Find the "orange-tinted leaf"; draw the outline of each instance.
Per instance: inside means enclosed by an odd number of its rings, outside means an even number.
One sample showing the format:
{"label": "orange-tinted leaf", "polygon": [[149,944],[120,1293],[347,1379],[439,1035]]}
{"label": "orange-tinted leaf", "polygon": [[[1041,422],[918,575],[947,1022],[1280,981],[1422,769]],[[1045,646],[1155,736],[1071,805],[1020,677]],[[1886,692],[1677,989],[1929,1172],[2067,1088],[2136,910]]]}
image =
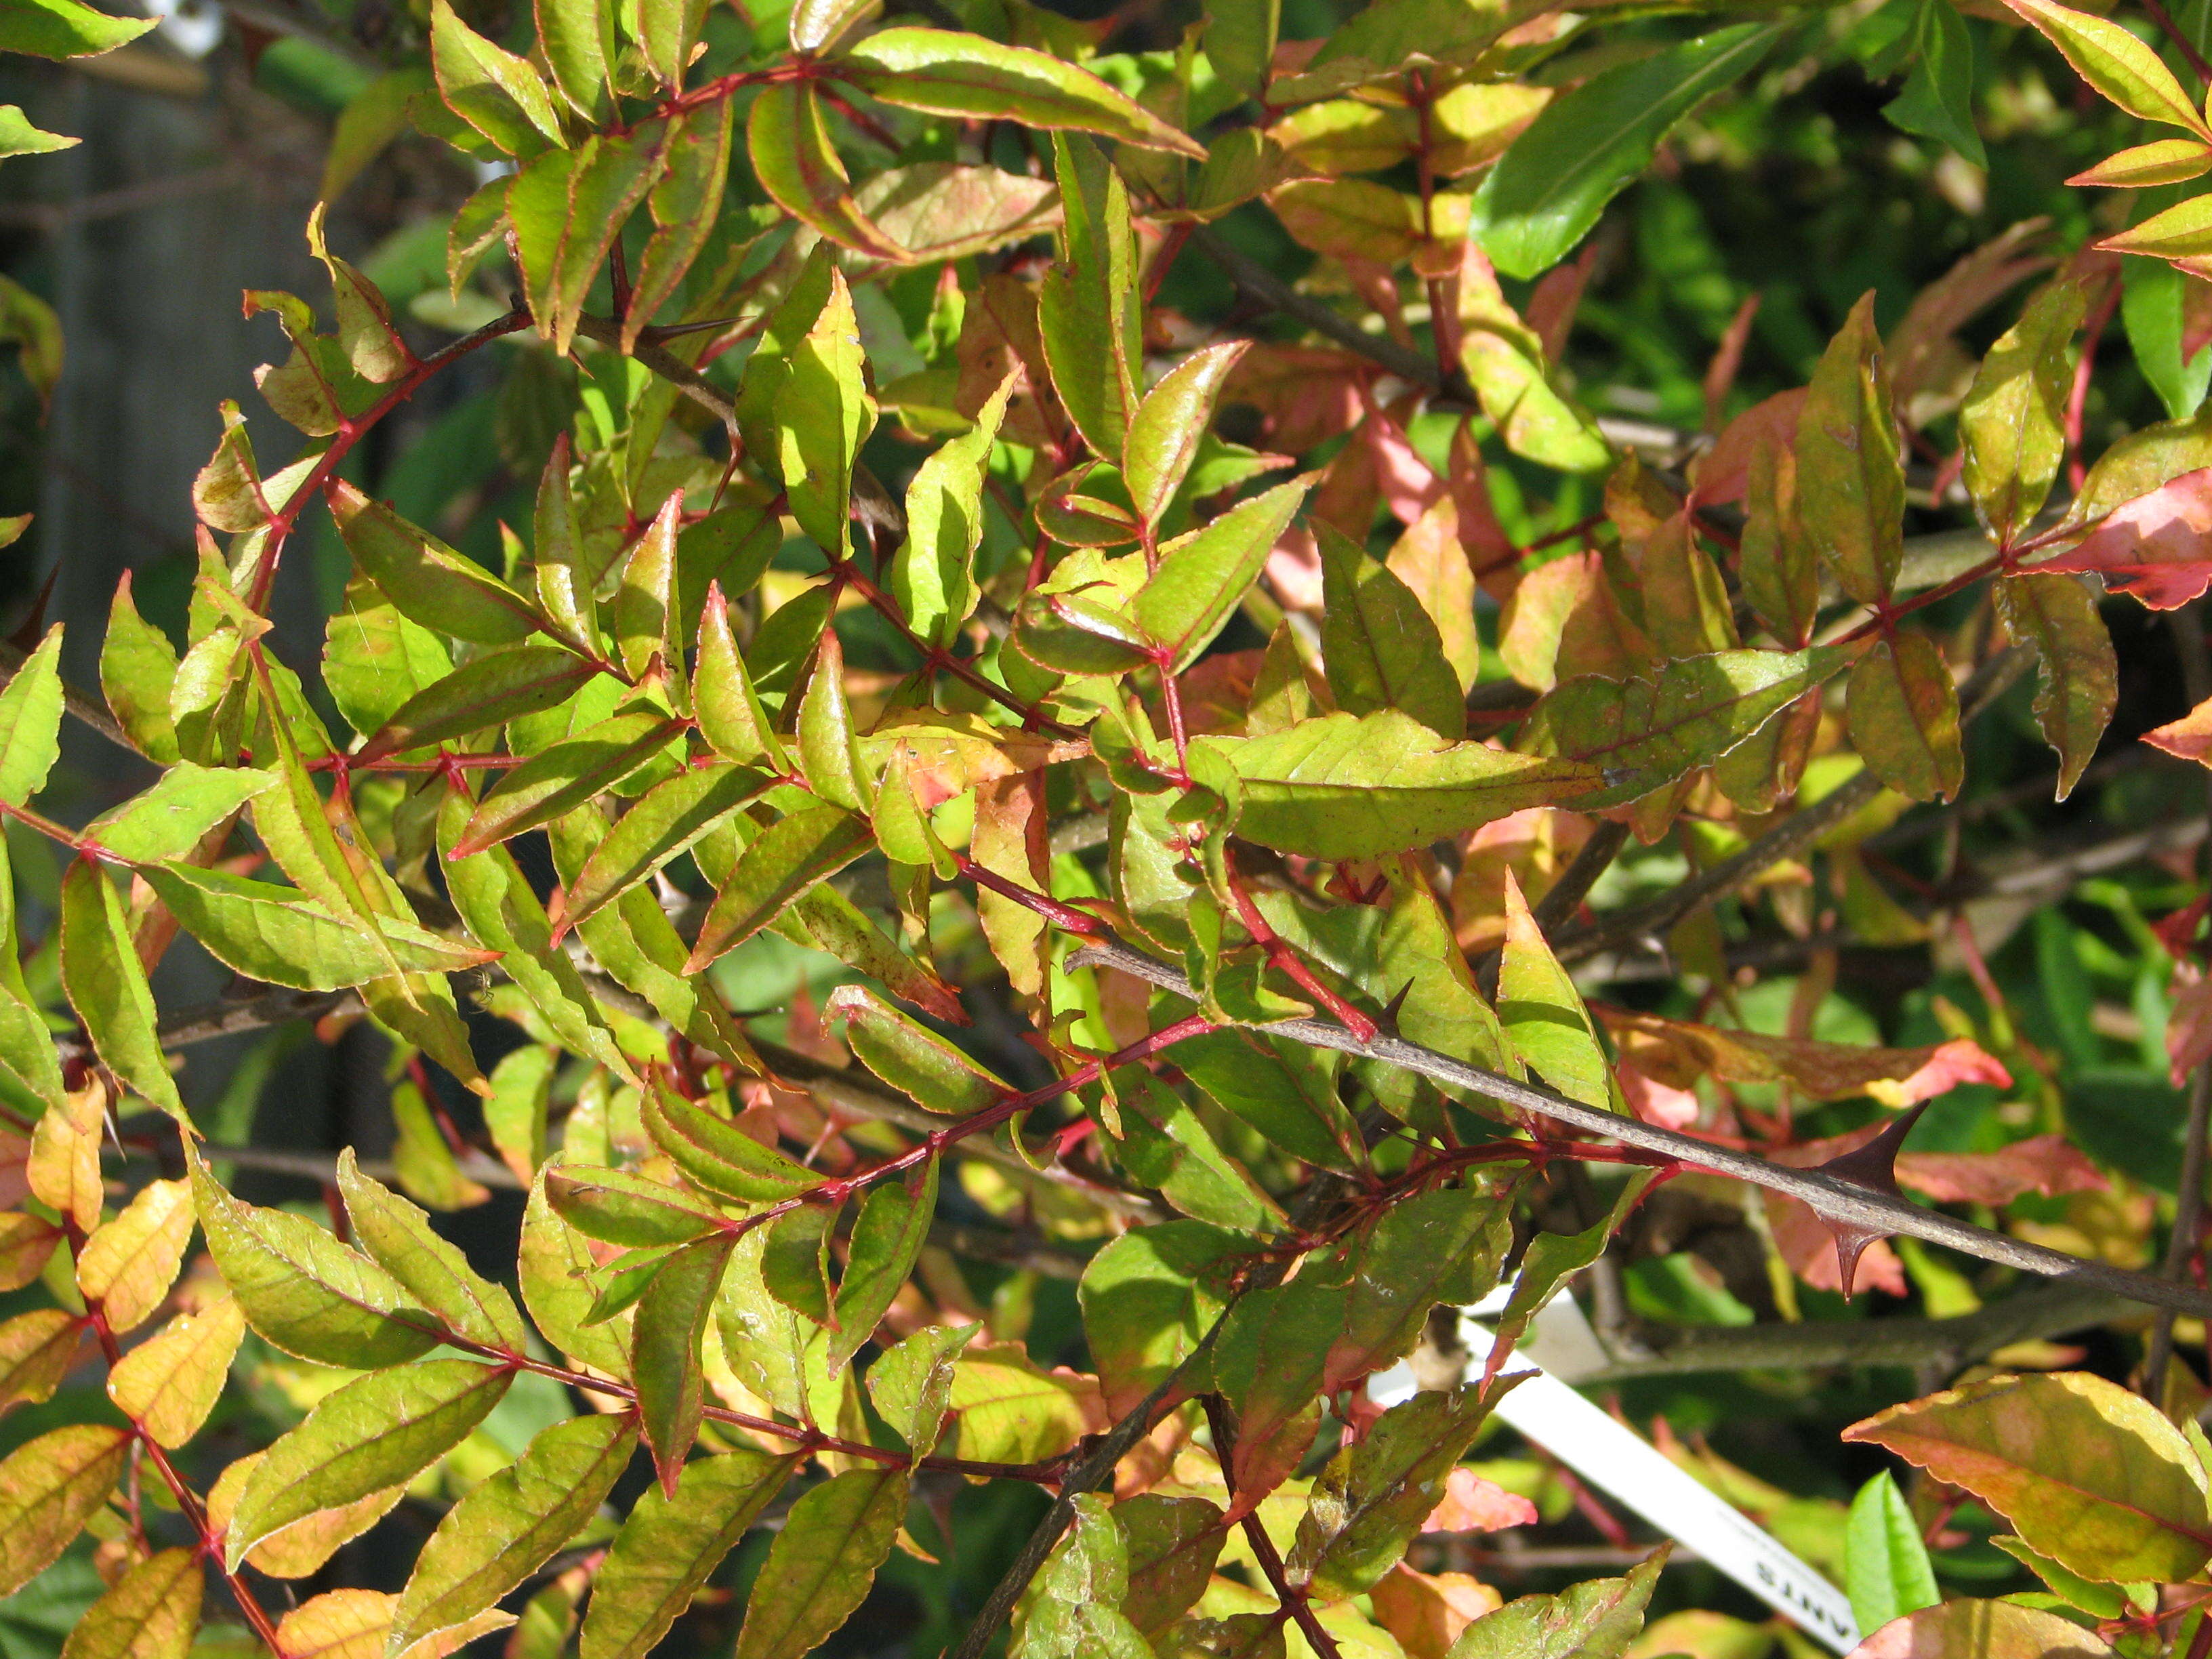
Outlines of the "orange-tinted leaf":
{"label": "orange-tinted leaf", "polygon": [[1918,1611],[1891,1622],[1867,1638],[1849,1659],[2106,1659],[2114,1650],[2092,1632],[2057,1614],[1997,1601],[1962,1600]]}

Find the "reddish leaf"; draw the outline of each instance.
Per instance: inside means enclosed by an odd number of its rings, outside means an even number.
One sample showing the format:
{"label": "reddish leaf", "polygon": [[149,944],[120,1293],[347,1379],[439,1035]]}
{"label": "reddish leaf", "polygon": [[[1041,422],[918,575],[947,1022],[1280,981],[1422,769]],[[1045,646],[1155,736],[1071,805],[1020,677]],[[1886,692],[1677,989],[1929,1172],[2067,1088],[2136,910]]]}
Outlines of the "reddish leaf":
{"label": "reddish leaf", "polygon": [[1453,1468],[1446,1478],[1444,1494],[1421,1526],[1422,1533],[1462,1533],[1497,1531],[1516,1526],[1534,1524],[1540,1518],[1534,1505],[1528,1499],[1507,1490],[1469,1468],[1463,1466]]}
{"label": "reddish leaf", "polygon": [[2200,596],[2212,582],[2212,467],[2189,472],[2109,512],[2084,539],[2059,556],[2032,568],[2037,574],[2093,573],[2102,576],[2112,591],[2128,593],[2154,610],[2173,610]]}

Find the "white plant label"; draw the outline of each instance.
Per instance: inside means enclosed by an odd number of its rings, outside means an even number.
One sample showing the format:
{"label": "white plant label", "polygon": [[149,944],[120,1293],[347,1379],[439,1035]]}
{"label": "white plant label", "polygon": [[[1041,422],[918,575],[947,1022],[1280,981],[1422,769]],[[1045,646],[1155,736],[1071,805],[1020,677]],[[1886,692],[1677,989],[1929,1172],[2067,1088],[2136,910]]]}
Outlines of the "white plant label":
{"label": "white plant label", "polygon": [[[1595,1342],[1572,1298],[1561,1296],[1546,1310],[1508,1364],[1507,1372],[1534,1371],[1498,1403],[1498,1415],[1589,1483],[1698,1555],[1837,1653],[1849,1653],[1861,1640],[1849,1601],[1841,1590],[1637,1433],[1545,1369],[1540,1360],[1547,1348],[1560,1348],[1571,1370],[1576,1350]],[[1503,1310],[1503,1290],[1462,1318],[1461,1336],[1470,1354],[1469,1372],[1478,1375],[1493,1345],[1492,1334],[1473,1316]],[[1369,1396],[1379,1405],[1395,1405],[1416,1392],[1412,1370],[1402,1363],[1370,1379]]]}

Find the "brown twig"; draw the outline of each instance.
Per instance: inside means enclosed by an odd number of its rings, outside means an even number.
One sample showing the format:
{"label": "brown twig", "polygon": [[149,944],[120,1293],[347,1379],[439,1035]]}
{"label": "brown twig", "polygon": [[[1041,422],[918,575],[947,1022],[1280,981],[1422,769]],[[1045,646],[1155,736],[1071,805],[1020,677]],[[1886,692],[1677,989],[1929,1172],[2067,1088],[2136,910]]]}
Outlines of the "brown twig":
{"label": "brown twig", "polygon": [[[1282,1616],[1294,1621],[1319,1659],[1342,1659],[1333,1635],[1322,1626],[1303,1588],[1291,1583],[1280,1555],[1255,1509],[1243,1516],[1240,1524],[1255,1559],[1277,1598]],[[1234,1409],[1217,1393],[1204,1396],[1203,1407],[1225,1489],[1233,1500],[1236,1492],[1233,1462],[1237,1434]]]}

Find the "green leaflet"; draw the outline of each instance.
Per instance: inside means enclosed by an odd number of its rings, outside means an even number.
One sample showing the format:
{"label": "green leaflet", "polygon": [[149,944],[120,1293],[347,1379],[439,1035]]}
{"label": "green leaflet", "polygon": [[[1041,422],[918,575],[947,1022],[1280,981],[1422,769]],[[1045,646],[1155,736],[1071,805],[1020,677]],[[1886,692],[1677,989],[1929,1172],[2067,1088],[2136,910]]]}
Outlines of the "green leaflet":
{"label": "green leaflet", "polygon": [[826,802],[795,811],[760,832],[739,856],[709,908],[684,971],[695,974],[774,920],[794,896],[844,866],[868,849],[873,837],[866,819]]}
{"label": "green leaflet", "polygon": [[1116,1503],[1114,1512],[1127,1541],[1128,1586],[1121,1604],[1125,1614],[1148,1637],[1157,1634],[1188,1610],[1204,1592],[1226,1537],[1220,1509],[1206,1498],[1145,1493]]}
{"label": "green leaflet", "polygon": [[234,1511],[225,1543],[227,1566],[234,1572],[256,1543],[322,1510],[341,1507],[408,1481],[467,1437],[506,1394],[514,1373],[474,1359],[429,1359],[367,1373],[320,1400],[299,1425],[277,1439],[256,1464]]}
{"label": "green leaflet", "polygon": [[1870,1479],[1858,1492],[1850,1506],[1845,1536],[1844,1584],[1856,1620],[1863,1631],[1876,1631],[1899,1617],[1939,1603],[1941,1597],[1918,1526],[1889,1473],[1884,1472]]}
{"label": "green leaflet", "polygon": [[1318,1477],[1285,1564],[1293,1576],[1332,1599],[1366,1591],[1395,1564],[1443,1495],[1444,1479],[1486,1418],[1493,1401],[1487,1392],[1463,1389],[1420,1393],[1383,1413],[1358,1443],[1339,1452]]}
{"label": "green leaflet", "polygon": [[462,788],[449,788],[439,808],[436,843],[448,894],[471,937],[503,954],[502,969],[562,1041],[628,1079],[631,1070],[574,962],[552,943],[552,927],[543,905],[504,847],[495,847],[477,854],[456,859],[452,853],[475,805]]}
{"label": "green leaflet", "polygon": [[978,1324],[956,1328],[932,1326],[915,1331],[886,1350],[868,1369],[866,1390],[878,1412],[919,1458],[929,1455],[937,1443],[947,1417],[958,1355],[980,1332]]}
{"label": "green leaflet", "polygon": [[241,1204],[216,1185],[194,1154],[189,1158],[196,1203],[210,1251],[254,1330],[281,1350],[319,1363],[359,1369],[395,1364],[421,1357],[442,1340],[442,1328],[390,1273],[312,1223],[287,1212]]}
{"label": "green leaflet", "polygon": [[869,1340],[912,1272],[935,1214],[939,1163],[934,1156],[908,1182],[882,1182],[870,1188],[860,1204],[853,1224],[846,1265],[832,1304],[836,1328],[829,1350],[828,1367],[834,1375]]}
{"label": "green leaflet", "polygon": [[496,645],[520,641],[543,625],[529,599],[340,479],[331,486],[331,507],[340,532],[360,567],[403,615],[434,631],[479,643]]}
{"label": "green leaflet", "polygon": [[176,1547],[162,1550],[134,1565],[110,1590],[84,1613],[61,1650],[64,1659],[183,1659],[191,1650],[198,1625],[205,1577],[203,1565],[195,1551]]}
{"label": "green leaflet", "polygon": [[735,1651],[735,1659],[799,1659],[838,1627],[861,1601],[904,1521],[911,1477],[903,1470],[870,1468],[843,1472],[805,1492],[793,1506],[753,1585]]}
{"label": "green leaflet", "polygon": [[775,781],[771,774],[726,764],[690,769],[648,790],[618,819],[567,890],[560,927],[565,932],[687,850],[730,814]]}
{"label": "green leaflet", "polygon": [[359,732],[374,732],[384,726],[402,707],[453,672],[452,654],[436,635],[396,608],[374,583],[358,575],[346,586],[344,608],[330,620],[324,659],[324,681],[342,716]]}
{"label": "green leaflet", "polygon": [[996,1105],[1017,1091],[968,1056],[957,1047],[903,1013],[865,986],[845,986],[832,994],[828,1012],[845,1018],[847,1044],[865,1066],[928,1111],[963,1117]]}
{"label": "green leaflet", "polygon": [[395,1659],[405,1659],[416,1643],[465,1623],[527,1577],[578,1532],[595,1512],[632,1455],[637,1437],[637,1424],[628,1416],[586,1415],[556,1424],[538,1432],[515,1462],[474,1487],[447,1513],[426,1544],[394,1611],[385,1651]]}
{"label": "green leaflet", "polygon": [[623,222],[651,187],[658,171],[662,127],[648,121],[629,136],[590,136],[574,149],[555,149],[525,162],[511,184],[507,201],[526,293],[539,334],[559,354],[568,350],[590,287]]}
{"label": "green leaflet", "polygon": [[447,0],[433,0],[430,10],[432,62],[439,88],[447,106],[466,123],[508,155],[526,155],[562,140],[561,128],[547,88],[528,63],[485,40],[460,20]]}
{"label": "green leaflet", "polygon": [[176,652],[167,635],[142,618],[135,602],[128,571],[118,585],[101,647],[99,673],[102,694],[112,713],[136,747],[149,758],[166,765],[179,758],[170,712],[171,692],[179,665]]}
{"label": "green leaflet", "polygon": [[[2196,413],[2212,383],[2212,350],[2203,347],[2185,359],[2186,277],[2178,268],[2162,260],[2135,258],[2123,261],[2121,315],[2133,359],[2173,419],[2185,421]],[[2172,188],[2137,192],[2153,203],[2169,198],[2179,200],[2181,191]]]}
{"label": "green leaflet", "polygon": [[471,1341],[514,1353],[526,1349],[529,1335],[510,1293],[502,1286],[486,1280],[471,1269],[459,1249],[434,1232],[424,1212],[360,1170],[350,1147],[339,1154],[336,1176],[355,1237],[363,1249],[411,1295],[438,1316],[452,1332]]}
{"label": "green leaflet", "polygon": [[[1133,598],[1130,610],[1144,631],[1169,653],[1168,672],[1180,673],[1195,661],[1213,640],[1257,577],[1268,555],[1306,495],[1311,481],[1302,477],[1243,501],[1205,526],[1162,546],[1158,566]],[[1132,432],[1130,443],[1157,442],[1142,432]]]}
{"label": "green leaflet", "polygon": [[854,467],[861,445],[875,424],[876,407],[865,386],[862,353],[851,294],[842,274],[831,268],[829,294],[812,326],[790,349],[784,381],[775,392],[773,404],[778,453],[794,518],[834,561],[850,554],[849,507]]}
{"label": "green leaflet", "polygon": [[389,971],[392,961],[408,971],[443,974],[479,965],[496,954],[447,940],[398,918],[380,918],[372,937],[360,923],[338,918],[295,890],[185,863],[142,865],[139,872],[186,930],[222,963],[256,979],[301,989],[326,990],[361,985]]}
{"label": "green leaflet", "polygon": [[614,1376],[628,1376],[629,1314],[625,1313],[605,1323],[592,1325],[585,1322],[607,1276],[593,1258],[586,1236],[550,1206],[544,1188],[550,1168],[539,1173],[526,1207],[519,1255],[518,1283],[536,1328],[558,1350]]}
{"label": "green leaflet", "polygon": [[1143,1659],[1153,1651],[1120,1607],[1127,1589],[1127,1546],[1120,1523],[1106,1499],[1093,1492],[1075,1496],[1071,1524],[1044,1563],[1018,1607],[1009,1655],[1013,1659]]}
{"label": "green leaflet", "polygon": [[[2067,346],[2087,312],[2088,293],[2080,282],[2063,280],[2046,285],[2030,302],[2020,322],[1998,339],[1980,367],[1960,410],[1960,428],[1965,452],[1963,477],[1980,517],[2002,544],[2008,543],[2035,518],[2047,498],[2066,447],[2063,417],[2073,377]],[[1949,16],[1948,0],[1923,0]],[[2147,265],[2147,261],[2127,261],[2127,266]]]}
{"label": "green leaflet", "polygon": [[647,1134],[686,1176],[708,1190],[738,1201],[778,1201],[817,1186],[823,1177],[667,1087],[657,1076],[641,1103],[641,1117]]}
{"label": "green leaflet", "polygon": [[24,806],[43,786],[59,754],[58,732],[63,711],[63,693],[58,664],[63,630],[57,623],[0,690],[0,805]]}
{"label": "green leaflet", "polygon": [[1136,287],[1137,255],[1127,185],[1095,144],[1083,138],[1054,137],[1054,170],[1063,205],[1065,263],[1049,272],[1038,290],[1037,319],[1042,351],[1061,403],[1086,442],[1103,457],[1121,453],[1142,374],[1142,348]]}
{"label": "green leaflet", "polygon": [[1949,0],[1918,0],[1908,54],[1909,70],[1901,93],[1882,107],[1885,118],[1901,130],[1947,144],[1975,167],[1987,167],[1987,156],[1974,123],[1972,106],[1975,77],[1973,45],[1964,19]]}
{"label": "green leaflet", "polygon": [[779,206],[830,240],[866,254],[904,264],[907,252],[883,233],[854,202],[850,179],[831,141],[821,94],[805,82],[782,82],[764,88],[749,111],[746,131],[748,158],[763,189]]}
{"label": "green leaflet", "polygon": [[1238,1235],[1193,1220],[1173,1220],[1133,1230],[1104,1246],[1086,1266],[1079,1290],[1085,1333],[1109,1410],[1117,1415],[1132,1408],[1193,1352],[1224,1305],[1236,1255],[1243,1246]]}
{"label": "green leaflet", "polygon": [[130,1440],[127,1431],[107,1424],[66,1425],[24,1442],[0,1462],[0,1595],[12,1595],[56,1559],[106,1498],[122,1472]]}
{"label": "green leaflet", "polygon": [[1620,1659],[1642,1628],[1644,1612],[1665,1559],[1665,1548],[1621,1578],[1590,1580],[1555,1595],[1526,1595],[1473,1621],[1452,1645],[1447,1659],[1525,1659],[1531,1655],[1559,1656],[1559,1659]]}
{"label": "green leaflet", "polygon": [[195,1133],[160,1048],[154,1000],[134,945],[128,916],[119,895],[100,866],[81,858],[71,862],[63,880],[61,896],[61,978],[64,989],[99,1054],[123,1083],[184,1125],[188,1140]]}
{"label": "green leaflet", "polygon": [[75,0],[25,0],[25,3],[11,7],[0,26],[0,50],[54,59],[103,54],[134,40],[153,27],[156,20],[113,16]]}
{"label": "green leaflet", "polygon": [[588,802],[639,769],[685,728],[682,720],[652,708],[637,708],[609,717],[574,737],[552,745],[505,775],[499,786],[484,798],[455,844],[453,853],[465,857],[539,826]]}
{"label": "green leaflet", "polygon": [[1232,340],[1193,352],[1146,393],[1129,422],[1121,460],[1123,476],[1137,514],[1147,526],[1156,528],[1188,475],[1210,423],[1221,386],[1247,349],[1244,342]]}
{"label": "green leaflet", "polygon": [[900,27],[878,31],[848,48],[830,64],[833,72],[886,102],[935,114],[1009,119],[1028,127],[1094,132],[1140,148],[1170,150],[1203,159],[1202,148],[1088,71],[1036,51],[943,30]]}
{"label": "green leaflet", "polygon": [[1998,617],[2013,639],[2033,647],[2042,664],[2042,674],[2033,707],[2039,726],[2061,758],[2056,798],[2062,800],[2070,793],[2092,757],[2118,704],[2118,659],[2111,636],[2098,611],[2097,601],[2078,578],[2063,574],[2039,575],[2030,573],[1998,580],[1993,590]]}
{"label": "green leaflet", "polygon": [[683,509],[682,492],[672,492],[633,545],[609,609],[609,620],[624,668],[633,678],[642,676],[656,659],[680,678],[684,642],[676,616],[676,573],[678,530]]}
{"label": "green leaflet", "polygon": [[1570,1097],[1601,1109],[1610,1109],[1613,1096],[1611,1073],[1591,1019],[1572,981],[1557,961],[1509,870],[1505,878],[1505,937],[1498,973],[1496,1007],[1510,1042],[1522,1059],[1547,1082]]}
{"label": "green leaflet", "polygon": [[213,769],[176,761],[150,788],[88,825],[84,834],[118,860],[141,865],[186,857],[206,834],[276,781],[272,773],[249,768]]}
{"label": "green leaflet", "polygon": [[1465,733],[1463,696],[1457,674],[1445,656],[1438,629],[1413,591],[1391,570],[1325,521],[1316,524],[1324,578],[1322,648],[1330,686],[1341,709],[1358,716],[1396,708],[1449,741]]}
{"label": "green leaflet", "polygon": [[657,1267],[638,1302],[632,1337],[632,1375],[638,1390],[639,1419],[664,1492],[673,1498],[680,1468],[696,1436],[704,1406],[704,1381],[700,1361],[701,1343],[735,1238],[721,1233],[680,1245]]}
{"label": "green leaflet", "polygon": [[547,1200],[559,1214],[585,1233],[610,1243],[635,1246],[684,1243],[725,1225],[724,1217],[692,1201],[684,1191],[642,1174],[619,1170],[562,1166],[547,1170],[544,1184]]}
{"label": "green leaflet", "polygon": [[1534,750],[1589,765],[1600,772],[1602,787],[1576,801],[1577,808],[1591,809],[1632,801],[1726,755],[1808,689],[1822,683],[1849,659],[1843,647],[1817,647],[1802,652],[1729,651],[1666,660],[1651,677],[1617,680],[1585,675],[1561,683],[1540,704],[1522,741]]}
{"label": "green leaflet", "polygon": [[1954,798],[1964,776],[1957,691],[1937,646],[1926,634],[1905,631],[1875,641],[1853,666],[1847,689],[1846,709],[1850,738],[1871,771],[1891,788],[1917,800]]}
{"label": "green leaflet", "polygon": [[922,460],[906,493],[907,536],[893,561],[887,585],[921,641],[948,647],[974,609],[977,596],[972,564],[984,530],[983,476],[1016,383],[1010,374],[986,403],[970,432],[952,438]]}
{"label": "green leaflet", "polygon": [[570,650],[554,646],[526,644],[489,653],[471,660],[410,698],[363,744],[356,758],[364,763],[398,752],[468,737],[522,715],[557,707],[599,671]]}
{"label": "green leaflet", "polygon": [[1850,597],[1869,605],[1886,600],[1897,577],[1901,555],[1904,475],[1893,401],[1869,293],[1855,307],[1844,329],[1830,343],[1812,380],[1798,422],[1796,450],[1797,516],[1822,561]]}
{"label": "green leaflet", "polygon": [[778,1457],[744,1449],[686,1463],[672,1495],[654,1487],[641,1494],[615,1539],[597,1575],[580,1633],[580,1659],[641,1659],[654,1647],[753,1521],[778,1492],[802,1459],[801,1453]]}
{"label": "green leaflet", "polygon": [[1475,238],[1500,271],[1519,278],[1534,277],[1564,258],[1592,227],[1606,204],[1649,164],[1663,135],[1707,97],[1749,71],[1782,35],[1783,25],[1744,24],[1722,29],[1601,72],[1549,105],[1498,161],[1477,192],[1472,211]]}
{"label": "green leaflet", "polygon": [[1355,1173],[1364,1163],[1357,1125],[1337,1094],[1335,1066],[1318,1052],[1259,1033],[1224,1030],[1186,1039],[1174,1048],[1175,1061],[1205,1093],[1295,1158],[1345,1174]]}
{"label": "green leaflet", "polygon": [[1530,806],[1554,804],[1588,794],[1604,781],[1600,768],[1583,762],[1504,753],[1478,743],[1449,743],[1395,708],[1360,716],[1340,713],[1322,716],[1262,738],[1194,740],[1220,750],[1243,784],[1237,834],[1279,850],[1340,860],[1372,857],[1419,848]]}
{"label": "green leaflet", "polygon": [[815,663],[801,699],[798,723],[799,769],[810,790],[822,800],[856,813],[869,807],[854,744],[854,728],[845,687],[842,649],[834,629],[825,629],[818,641]]}
{"label": "green leaflet", "polygon": [[763,708],[730,627],[727,605],[718,584],[710,587],[702,615],[697,660],[691,690],[701,736],[726,759],[747,766],[766,761],[780,769],[788,766],[783,747]]}

